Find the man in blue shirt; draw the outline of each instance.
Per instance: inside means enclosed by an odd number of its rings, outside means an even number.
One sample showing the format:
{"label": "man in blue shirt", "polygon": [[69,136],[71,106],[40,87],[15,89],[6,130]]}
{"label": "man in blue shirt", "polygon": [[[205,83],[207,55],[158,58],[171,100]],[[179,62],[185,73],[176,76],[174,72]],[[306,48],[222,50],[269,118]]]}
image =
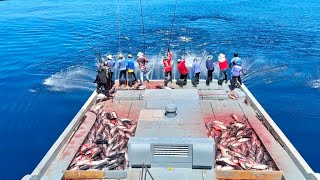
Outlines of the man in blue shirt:
{"label": "man in blue shirt", "polygon": [[135,82],[137,81],[137,79],[135,73],[135,69],[134,60],[132,58],[132,54],[128,54],[127,63],[128,80],[129,83],[127,84],[130,86],[132,86],[134,83],[132,79],[133,77]]}
{"label": "man in blue shirt", "polygon": [[213,58],[212,56],[208,56],[206,61],[207,75],[206,85],[209,85],[210,82],[212,82],[214,67],[213,61],[212,58]]}
{"label": "man in blue shirt", "polygon": [[238,57],[238,53],[236,52],[235,51],[234,56],[231,61],[229,66],[231,69],[234,65],[238,64],[236,65],[242,66],[242,62],[241,58]]}
{"label": "man in blue shirt", "polygon": [[[127,64],[126,60],[123,56],[123,54],[119,54],[118,59],[119,57],[118,62],[118,67],[120,71],[119,76],[119,85],[124,84],[122,83],[126,84],[127,76]],[[123,83],[123,79],[124,77],[124,81]]]}

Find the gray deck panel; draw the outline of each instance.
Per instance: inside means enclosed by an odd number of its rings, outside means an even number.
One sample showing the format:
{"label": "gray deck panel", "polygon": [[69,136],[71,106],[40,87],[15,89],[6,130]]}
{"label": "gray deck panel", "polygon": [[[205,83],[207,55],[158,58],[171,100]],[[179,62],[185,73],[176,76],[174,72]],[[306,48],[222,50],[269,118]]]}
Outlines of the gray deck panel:
{"label": "gray deck panel", "polygon": [[122,91],[117,91],[116,95],[115,96],[115,100],[138,100],[142,98],[141,93],[141,91],[139,90],[134,91],[130,90],[120,90]]}

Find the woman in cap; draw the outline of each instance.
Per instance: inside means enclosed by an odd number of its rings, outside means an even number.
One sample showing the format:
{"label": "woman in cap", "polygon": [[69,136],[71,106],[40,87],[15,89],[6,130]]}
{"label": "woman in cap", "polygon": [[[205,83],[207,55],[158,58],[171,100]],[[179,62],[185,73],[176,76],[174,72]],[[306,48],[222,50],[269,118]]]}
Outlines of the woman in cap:
{"label": "woman in cap", "polygon": [[[226,84],[228,80],[227,78],[227,74],[226,72],[228,68],[228,61],[225,56],[224,54],[220,53],[218,57],[218,62],[220,70],[219,78],[220,82],[218,80],[218,84],[221,85],[222,85],[223,80],[225,80],[225,82]],[[224,75],[224,78],[223,77]]]}

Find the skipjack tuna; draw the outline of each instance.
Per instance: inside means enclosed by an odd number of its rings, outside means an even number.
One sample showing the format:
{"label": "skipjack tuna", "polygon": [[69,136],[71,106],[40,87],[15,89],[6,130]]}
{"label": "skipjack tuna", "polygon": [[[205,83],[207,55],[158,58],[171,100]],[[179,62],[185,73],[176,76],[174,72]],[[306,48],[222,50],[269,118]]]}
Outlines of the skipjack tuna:
{"label": "skipjack tuna", "polygon": [[91,111],[96,114],[96,121],[92,128],[88,134],[84,142],[79,149],[70,165],[68,169],[71,170],[85,170],[89,169],[110,170],[123,170],[127,167],[128,163],[128,152],[127,144],[130,137],[133,137],[136,129],[137,123],[129,119],[125,118],[119,118],[115,111],[107,112],[104,110],[102,105],[98,105]]}
{"label": "skipjack tuna", "polygon": [[231,114],[230,117],[233,121],[228,125],[227,125],[222,122],[217,120],[209,121],[205,123],[207,130],[208,137],[215,139],[217,149],[216,160],[216,169],[227,170],[247,170],[251,169],[256,170],[277,170],[276,165],[267,152],[258,138],[254,131],[249,124],[246,118],[240,119],[236,114]]}

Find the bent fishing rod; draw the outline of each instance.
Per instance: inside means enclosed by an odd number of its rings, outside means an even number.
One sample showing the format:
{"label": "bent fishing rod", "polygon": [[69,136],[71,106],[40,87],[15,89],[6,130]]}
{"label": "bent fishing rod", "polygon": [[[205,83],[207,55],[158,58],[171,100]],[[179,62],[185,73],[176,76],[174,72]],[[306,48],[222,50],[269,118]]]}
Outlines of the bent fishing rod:
{"label": "bent fishing rod", "polygon": [[102,61],[102,56],[95,48],[94,49],[92,45],[91,47],[91,44],[78,32],[71,23],[70,23],[64,18],[63,18],[64,20],[74,32],[76,32],[78,36],[82,38],[82,39],[88,47],[92,50],[94,51],[92,51],[96,57],[97,55],[99,60],[101,63]]}

